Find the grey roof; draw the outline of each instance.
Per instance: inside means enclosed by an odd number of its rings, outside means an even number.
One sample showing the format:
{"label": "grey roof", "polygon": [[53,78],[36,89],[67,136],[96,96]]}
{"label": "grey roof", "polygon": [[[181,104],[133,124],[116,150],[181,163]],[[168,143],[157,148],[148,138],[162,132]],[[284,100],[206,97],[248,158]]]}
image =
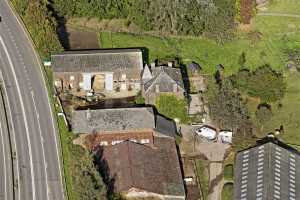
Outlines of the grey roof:
{"label": "grey roof", "polygon": [[300,200],[300,157],[299,153],[281,146],[272,142],[269,142],[238,153],[236,157],[235,169],[234,200],[258,199],[265,200]]}
{"label": "grey roof", "polygon": [[153,78],[144,84],[144,89],[147,93],[147,89],[148,90],[155,85],[159,85],[159,88],[161,92],[165,92],[172,91],[173,89],[173,87],[170,88],[170,84],[176,83],[177,85],[183,89],[184,89],[184,86],[182,77],[181,72],[179,68],[174,68],[166,66],[160,66],[153,69],[152,70],[152,74]]}
{"label": "grey roof", "polygon": [[62,53],[51,55],[51,60],[54,72],[95,72],[110,71],[108,72],[122,71],[135,69],[140,73],[143,68],[142,53],[141,49],[103,49],[101,50],[96,50],[74,51],[67,51]]}
{"label": "grey roof", "polygon": [[169,120],[164,117],[160,115],[157,115],[156,118],[156,126],[155,131],[156,131],[164,135],[166,135],[170,137],[175,137],[176,133],[176,125],[174,121]]}
{"label": "grey roof", "polygon": [[143,129],[155,129],[155,121],[152,107],[140,107],[138,108],[119,108],[109,109],[87,110],[77,110],[73,112],[72,121],[72,129],[73,133],[91,133],[95,132],[116,131],[130,130]]}

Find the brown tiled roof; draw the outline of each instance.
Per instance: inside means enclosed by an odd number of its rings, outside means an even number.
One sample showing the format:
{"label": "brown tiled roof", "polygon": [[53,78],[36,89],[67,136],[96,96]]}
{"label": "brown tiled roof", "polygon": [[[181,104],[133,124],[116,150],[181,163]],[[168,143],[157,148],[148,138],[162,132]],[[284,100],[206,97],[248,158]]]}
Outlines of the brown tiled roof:
{"label": "brown tiled roof", "polygon": [[115,183],[114,187],[116,192],[127,192],[129,189],[134,188],[158,194],[165,195],[185,196],[185,194],[182,177],[180,166],[174,139],[172,138],[155,138],[154,143],[155,148],[128,141],[112,146],[105,147],[103,151],[103,159],[105,159],[108,165],[110,173],[110,176],[115,178]]}

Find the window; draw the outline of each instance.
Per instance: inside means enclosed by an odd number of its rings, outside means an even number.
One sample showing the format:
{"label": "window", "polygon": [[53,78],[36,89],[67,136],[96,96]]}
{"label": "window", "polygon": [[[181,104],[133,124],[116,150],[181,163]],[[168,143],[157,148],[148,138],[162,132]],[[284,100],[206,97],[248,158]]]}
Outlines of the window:
{"label": "window", "polygon": [[70,77],[70,81],[74,81],[75,78],[72,74]]}
{"label": "window", "polygon": [[106,141],[101,141],[100,144],[100,146],[107,146],[108,144],[108,142]]}
{"label": "window", "polygon": [[112,145],[115,145],[120,143],[124,141],[122,140],[115,140],[117,141],[112,141]]}
{"label": "window", "polygon": [[122,74],[121,77],[122,80],[125,80],[126,78],[126,74]]}
{"label": "window", "polygon": [[141,143],[143,144],[147,144],[151,142],[150,141],[149,139],[141,139]]}

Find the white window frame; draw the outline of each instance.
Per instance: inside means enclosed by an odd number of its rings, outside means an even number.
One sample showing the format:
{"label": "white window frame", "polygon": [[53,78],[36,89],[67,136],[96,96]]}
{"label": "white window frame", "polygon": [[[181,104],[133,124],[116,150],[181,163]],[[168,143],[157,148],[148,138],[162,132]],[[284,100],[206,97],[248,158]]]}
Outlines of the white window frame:
{"label": "white window frame", "polygon": [[100,144],[100,146],[108,146],[108,142],[106,141],[101,141]]}
{"label": "white window frame", "polygon": [[150,139],[141,139],[141,144],[149,144],[150,143]]}

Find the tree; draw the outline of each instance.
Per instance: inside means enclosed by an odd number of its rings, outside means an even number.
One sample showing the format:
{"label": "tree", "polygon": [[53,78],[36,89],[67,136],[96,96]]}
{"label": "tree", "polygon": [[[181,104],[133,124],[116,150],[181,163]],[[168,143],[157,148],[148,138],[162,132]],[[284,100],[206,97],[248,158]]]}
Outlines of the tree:
{"label": "tree", "polygon": [[213,120],[218,124],[220,128],[225,129],[231,129],[233,130],[244,129],[249,120],[247,108],[242,100],[240,95],[237,90],[235,90],[232,84],[229,80],[225,79],[219,87],[215,87],[213,92],[209,96],[209,102],[210,114]]}
{"label": "tree", "polygon": [[256,118],[260,124],[261,126],[261,130],[263,129],[263,125],[267,122],[272,118],[272,115],[271,106],[267,104],[260,104],[257,109],[255,113],[256,117]]}
{"label": "tree", "polygon": [[240,70],[237,74],[231,76],[230,79],[234,86],[236,88],[240,91],[242,91],[250,96],[254,97],[258,97],[264,102],[274,102],[279,100],[283,98],[286,90],[286,84],[282,73],[277,72],[268,65],[264,65],[256,69],[255,71],[251,72],[245,69]]}
{"label": "tree", "polygon": [[93,161],[93,156],[88,152],[78,146],[73,146],[72,150],[73,158],[72,167],[68,170],[71,170],[72,180],[72,189],[78,199],[83,200],[103,200],[107,199],[106,196],[106,187],[98,171],[97,171]]}

